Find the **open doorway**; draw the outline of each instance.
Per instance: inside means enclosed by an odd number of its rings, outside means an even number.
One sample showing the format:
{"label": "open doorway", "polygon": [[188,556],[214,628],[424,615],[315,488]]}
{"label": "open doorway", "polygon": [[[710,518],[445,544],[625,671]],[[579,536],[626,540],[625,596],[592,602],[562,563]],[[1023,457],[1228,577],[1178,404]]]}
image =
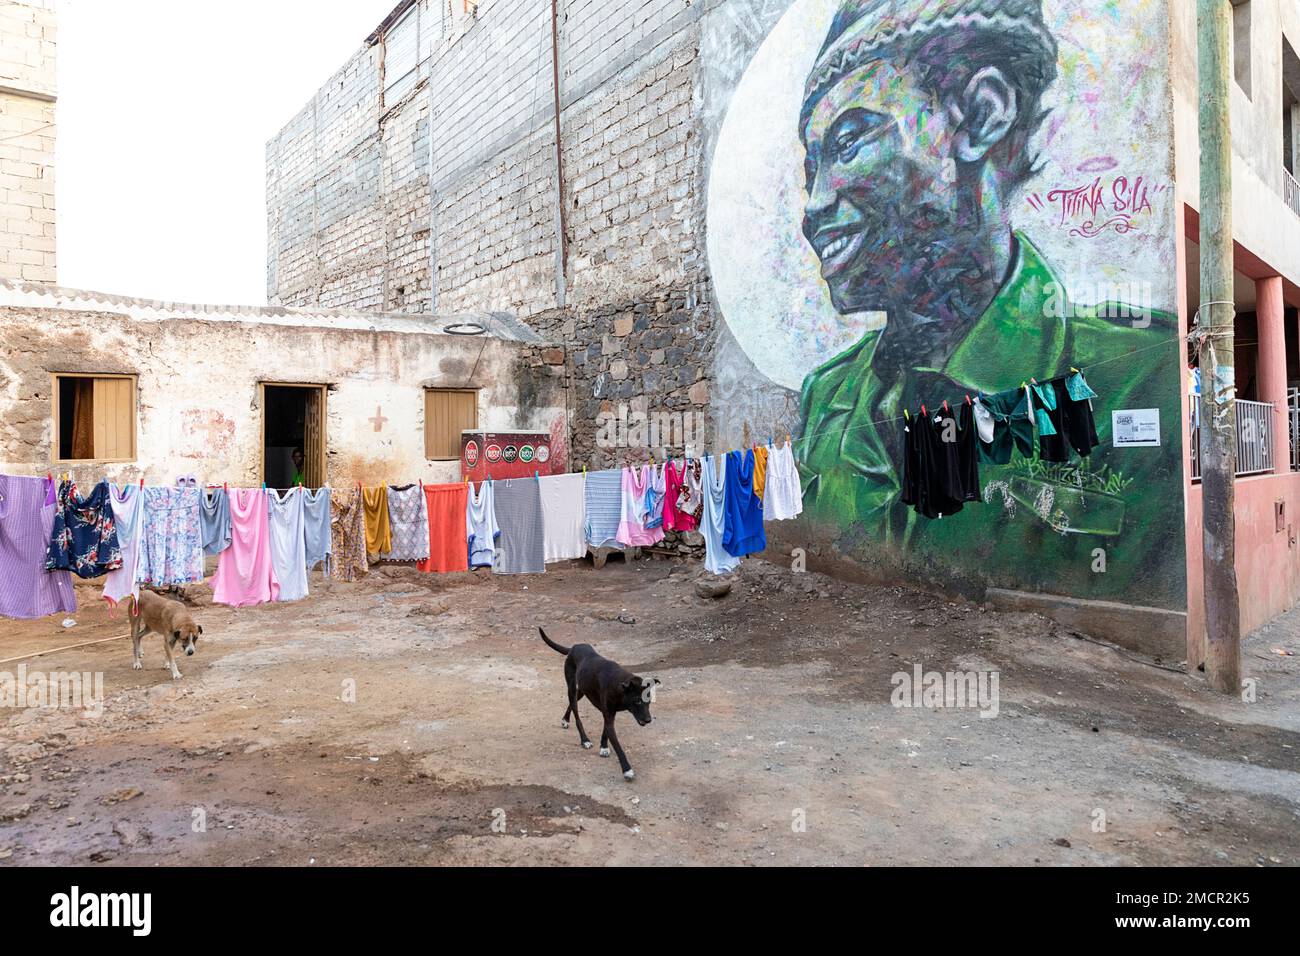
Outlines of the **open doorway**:
{"label": "open doorway", "polygon": [[287,489],[300,483],[306,487],[316,488],[325,485],[326,444],[325,439],[325,413],[326,387],[319,385],[294,385],[262,382],[263,434],[263,480],[270,488]]}

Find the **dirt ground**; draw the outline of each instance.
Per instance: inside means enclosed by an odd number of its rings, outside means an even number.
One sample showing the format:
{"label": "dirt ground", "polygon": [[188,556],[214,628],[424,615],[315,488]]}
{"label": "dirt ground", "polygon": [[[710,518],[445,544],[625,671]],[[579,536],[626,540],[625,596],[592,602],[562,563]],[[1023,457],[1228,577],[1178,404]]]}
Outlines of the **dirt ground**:
{"label": "dirt ground", "polygon": [[[212,605],[206,587],[190,589],[205,636],[179,682],[168,678],[157,638],[147,638],[144,671],[132,670],[125,621],[110,618],[94,587],[79,587],[78,623],[0,621],[0,658],[120,635],[118,640],[27,659],[27,670],[103,672],[105,699],[101,717],[64,709],[0,709],[0,866],[54,864],[1014,864],[1189,864],[1292,865],[1300,864],[1300,655],[1297,612],[1250,638],[1245,671],[1257,681],[1255,703],[1218,698],[1198,680],[1074,634],[1037,615],[997,613],[904,589],[858,586],[747,559],[730,594],[716,600],[696,595],[697,563],[650,558],[628,563],[556,565],[543,576],[423,575],[405,567],[380,567],[356,584],[313,582],[306,601],[238,610]],[[633,670],[661,678],[652,724],[643,728],[623,714],[617,725],[637,778],[625,782],[615,761],[580,748],[576,729],[559,727],[565,703],[561,658],[537,639],[538,623],[561,643],[588,642]],[[926,671],[997,671],[998,716],[983,719],[977,709],[895,708],[891,676],[918,664]],[[584,701],[587,731],[597,738],[601,721]]]}

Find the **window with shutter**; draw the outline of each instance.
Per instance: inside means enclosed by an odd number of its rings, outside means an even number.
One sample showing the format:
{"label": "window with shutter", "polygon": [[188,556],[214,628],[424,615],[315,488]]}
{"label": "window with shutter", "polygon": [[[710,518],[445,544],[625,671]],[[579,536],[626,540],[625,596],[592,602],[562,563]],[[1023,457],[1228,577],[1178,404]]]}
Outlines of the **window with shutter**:
{"label": "window with shutter", "polygon": [[458,460],[460,456],[462,430],[478,428],[478,392],[474,390],[431,389],[425,390],[425,434],[426,458],[432,460]]}
{"label": "window with shutter", "polygon": [[112,462],[133,461],[136,457],[136,405],[137,381],[135,376],[114,375],[92,376],[55,374],[53,393],[55,442],[55,461],[101,461]]}

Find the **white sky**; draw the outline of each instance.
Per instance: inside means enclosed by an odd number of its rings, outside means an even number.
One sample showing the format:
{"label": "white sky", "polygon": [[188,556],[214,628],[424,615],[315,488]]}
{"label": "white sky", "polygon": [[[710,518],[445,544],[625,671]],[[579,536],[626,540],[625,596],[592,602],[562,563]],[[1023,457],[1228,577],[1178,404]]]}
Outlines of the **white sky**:
{"label": "white sky", "polygon": [[56,196],[59,285],[180,302],[261,305],[266,301],[265,145],[351,55],[396,4],[395,0],[228,0],[216,5],[180,0],[59,0]]}

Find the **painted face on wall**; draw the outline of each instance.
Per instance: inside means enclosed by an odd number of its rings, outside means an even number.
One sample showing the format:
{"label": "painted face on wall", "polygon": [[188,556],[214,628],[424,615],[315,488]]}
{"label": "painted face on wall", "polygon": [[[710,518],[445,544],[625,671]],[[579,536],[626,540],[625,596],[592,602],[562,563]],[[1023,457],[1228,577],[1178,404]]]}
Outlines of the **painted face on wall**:
{"label": "painted face on wall", "polygon": [[950,251],[959,213],[951,127],[944,113],[913,76],[888,61],[877,60],[844,77],[817,100],[804,127],[806,208],[801,230],[816,253],[834,306],[841,313],[907,308],[922,311],[934,278],[933,271]]}

